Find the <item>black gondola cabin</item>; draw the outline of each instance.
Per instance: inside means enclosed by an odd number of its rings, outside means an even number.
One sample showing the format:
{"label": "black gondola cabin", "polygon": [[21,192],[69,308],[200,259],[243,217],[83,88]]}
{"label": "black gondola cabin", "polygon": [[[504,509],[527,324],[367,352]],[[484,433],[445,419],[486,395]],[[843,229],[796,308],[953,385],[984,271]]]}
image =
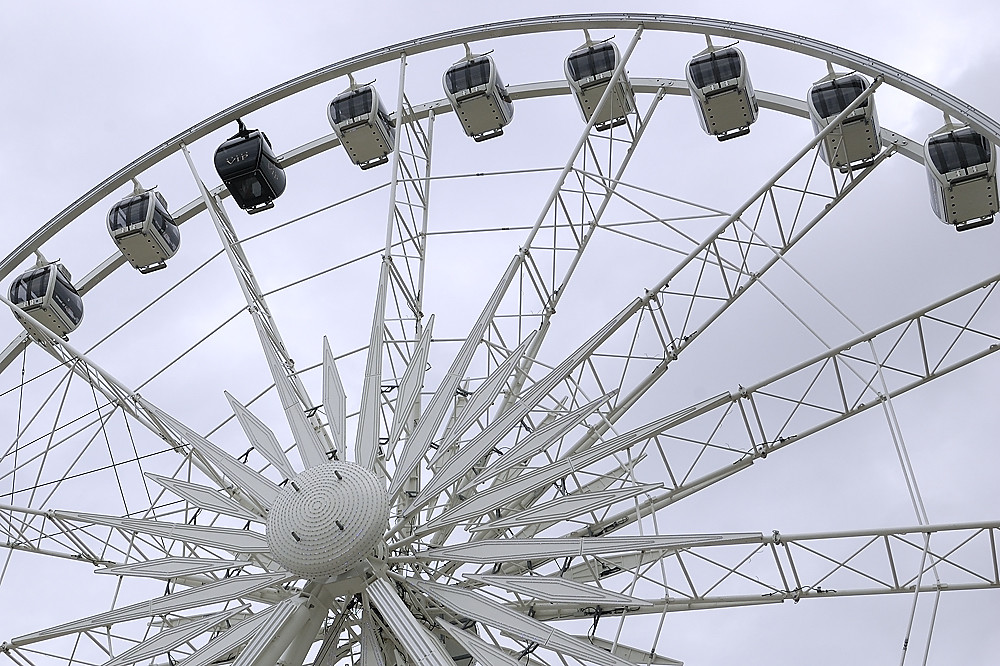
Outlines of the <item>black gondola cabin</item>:
{"label": "black gondola cabin", "polygon": [[[825,163],[844,172],[869,166],[881,150],[880,133],[874,97],[870,95],[845,118],[840,129],[835,129],[826,136],[821,146],[821,156]],[[859,73],[826,77],[813,85],[807,94],[807,103],[814,130],[818,133],[826,127],[867,89],[869,81]]]}
{"label": "black gondola cabin", "polygon": [[328,119],[336,135],[348,153],[352,161],[362,169],[368,169],[386,163],[394,148],[395,136],[395,128],[374,87],[370,84],[352,88],[336,96],[328,106]]}
{"label": "black gondola cabin", "polygon": [[452,65],[443,76],[444,90],[466,134],[479,142],[502,135],[504,127],[512,121],[514,110],[513,103],[497,71],[494,61],[487,54],[468,58]]}
{"label": "black gondola cabin", "polygon": [[286,177],[273,152],[269,141],[265,134],[258,130],[247,130],[243,122],[239,121],[240,131],[221,145],[216,151],[214,159],[216,170],[239,207],[253,214],[273,207],[273,201],[283,193],[286,185]]}
{"label": "black gondola cabin", "polygon": [[[566,59],[564,66],[565,74],[585,120],[589,121],[596,111],[597,105],[604,93],[620,60],[620,56],[617,46],[610,41],[597,44],[588,44],[573,51]],[[634,112],[636,108],[633,90],[624,70],[610,95],[608,102],[595,118],[595,129],[604,130],[624,123],[627,115]]]}
{"label": "black gondola cabin", "polygon": [[111,208],[107,217],[107,228],[112,238],[131,265],[143,274],[166,267],[166,261],[176,253],[180,245],[180,231],[168,211],[166,201],[158,191],[150,190],[138,192],[120,201]]}
{"label": "black gondola cabin", "polygon": [[719,49],[712,49],[697,55],[687,63],[686,76],[691,96],[696,108],[701,126],[704,131],[722,141],[748,134],[752,123],[756,121],[759,112],[757,102],[743,54],[735,46]]}
{"label": "black gondola cabin", "polygon": [[[58,336],[64,337],[77,328],[81,322],[84,314],[83,300],[71,281],[71,276],[68,270],[57,261],[37,266],[22,274],[10,285],[9,300]],[[17,316],[21,323],[27,325],[27,321],[23,317]]]}
{"label": "black gondola cabin", "polygon": [[925,165],[927,170],[932,209],[939,219],[947,224],[954,225],[958,232],[990,224],[998,210],[998,195],[996,179],[996,157],[994,148],[987,138],[970,128],[947,125],[929,136],[924,146]]}

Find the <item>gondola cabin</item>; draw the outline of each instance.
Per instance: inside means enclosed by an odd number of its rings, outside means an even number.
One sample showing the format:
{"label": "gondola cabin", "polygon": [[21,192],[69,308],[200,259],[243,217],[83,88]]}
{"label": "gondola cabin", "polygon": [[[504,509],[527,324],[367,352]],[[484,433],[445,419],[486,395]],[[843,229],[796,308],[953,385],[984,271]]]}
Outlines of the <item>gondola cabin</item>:
{"label": "gondola cabin", "polygon": [[336,135],[354,163],[364,170],[386,163],[393,150],[395,139],[394,123],[385,109],[373,85],[364,85],[357,87],[353,87],[335,97],[328,106],[328,119]]}
{"label": "gondola cabin", "polygon": [[[567,79],[585,119],[589,121],[594,114],[601,99],[620,60],[620,56],[617,46],[611,42],[586,45],[572,52],[566,59],[564,68]],[[633,90],[624,70],[612,91],[608,102],[595,119],[595,129],[604,130],[624,123],[627,115],[634,112],[636,108]]]}
{"label": "gondola cabin", "polygon": [[694,102],[702,129],[707,133],[723,141],[748,134],[752,123],[756,121],[759,111],[743,53],[734,46],[700,53],[687,63],[686,75],[691,97]]}
{"label": "gondola cabin", "polygon": [[221,145],[216,151],[214,159],[216,170],[238,206],[249,213],[254,214],[273,207],[273,201],[284,192],[286,184],[286,176],[275,155],[268,139],[264,133],[258,130],[247,130],[243,122],[239,121],[240,131]]}
{"label": "gondola cabin", "polygon": [[[84,312],[82,298],[72,283],[69,271],[57,261],[38,266],[20,275],[11,285],[9,292],[9,300],[58,336],[64,337],[77,328],[82,320]],[[18,317],[23,323],[27,323],[25,319]]]}
{"label": "gondola cabin", "polygon": [[928,137],[924,147],[925,166],[927,170],[932,209],[939,219],[961,231],[991,224],[998,209],[998,196],[996,178],[996,156],[994,148],[986,137],[967,127],[946,126]]}
{"label": "gondola cabin", "polygon": [[478,142],[502,135],[504,126],[510,123],[513,117],[514,109],[513,103],[497,71],[494,61],[487,54],[462,60],[451,66],[443,76],[444,90],[466,134]]}
{"label": "gondola cabin", "polygon": [[180,245],[180,231],[168,211],[166,201],[158,191],[151,190],[137,193],[120,201],[111,208],[107,217],[107,227],[112,238],[130,264],[142,273],[147,273],[166,267],[166,261],[176,253]]}
{"label": "gondola cabin", "polygon": [[[874,97],[869,96],[845,118],[840,129],[835,129],[827,135],[821,146],[821,156],[825,163],[844,172],[867,167],[881,151],[880,136]],[[865,91],[870,82],[863,76],[856,73],[842,76],[827,77],[812,86],[807,96],[807,103],[814,130],[819,133]]]}

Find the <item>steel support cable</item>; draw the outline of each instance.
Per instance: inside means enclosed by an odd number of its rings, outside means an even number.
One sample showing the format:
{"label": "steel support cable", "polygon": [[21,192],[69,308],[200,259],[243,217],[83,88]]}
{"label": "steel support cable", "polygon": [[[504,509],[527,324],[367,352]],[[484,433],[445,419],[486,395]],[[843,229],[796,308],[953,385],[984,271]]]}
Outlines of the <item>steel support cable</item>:
{"label": "steel support cable", "polygon": [[[11,502],[14,502],[16,490],[17,455],[19,446],[18,442],[20,438],[22,416],[24,384],[25,386],[26,365],[27,345],[25,345],[22,354],[21,381],[19,385],[18,406],[18,410],[15,428],[15,441],[13,447],[13,463],[11,485]],[[2,569],[0,569],[0,584],[2,584],[9,566],[12,557],[13,549],[8,549],[4,559],[4,563]]]}
{"label": "steel support cable", "polygon": [[[868,343],[882,390],[879,396],[915,514],[919,525],[924,526],[929,524],[925,507],[898,420],[891,400],[891,396],[883,371],[883,365],[876,350],[873,339],[869,339]],[[766,246],[778,259],[848,323],[862,335],[866,332],[825,294],[809,280],[781,253],[744,221],[740,217],[739,222],[749,231],[751,235]],[[925,542],[906,631],[902,647],[900,666],[905,662],[906,652],[911,634],[926,561],[929,551],[930,533],[924,535]],[[940,577],[935,562],[930,566],[934,573],[937,585],[935,602],[928,633],[927,650],[929,647],[940,596]],[[780,304],[812,333],[828,350],[832,350],[831,346],[826,342],[769,288],[765,286],[768,292],[777,299]],[[925,652],[924,659],[925,664],[928,656]],[[762,279],[757,280],[763,285]]]}

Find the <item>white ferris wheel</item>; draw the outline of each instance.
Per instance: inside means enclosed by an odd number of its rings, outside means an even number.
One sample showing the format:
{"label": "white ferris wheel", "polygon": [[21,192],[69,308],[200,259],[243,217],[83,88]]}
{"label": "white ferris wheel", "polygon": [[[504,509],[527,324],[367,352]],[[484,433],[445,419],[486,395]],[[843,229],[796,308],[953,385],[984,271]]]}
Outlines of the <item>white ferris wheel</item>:
{"label": "white ferris wheel", "polygon": [[[993,352],[1000,349],[999,277],[991,252],[1000,124],[963,101],[886,63],[807,37],[729,21],[663,15],[595,14],[506,21],[417,39],[340,61],[253,96],[184,131],[122,168],[31,234],[0,262],[4,300],[19,322],[0,356],[0,559],[0,606],[47,609],[9,614],[0,652],[17,666],[153,664],[191,666],[637,664],[700,663],[694,646],[726,641],[711,628],[746,624],[766,640],[820,642],[853,624],[876,626],[891,612],[884,654],[934,654],[951,619],[997,618],[997,589],[1000,524],[990,498],[988,441],[975,434],[991,424]],[[893,130],[892,120],[922,113],[935,119],[919,137]],[[840,633],[813,660],[856,657],[850,638]],[[833,607],[841,610],[842,629],[801,629]],[[873,201],[887,199],[897,214],[872,218]],[[768,88],[788,76],[800,94]]]}

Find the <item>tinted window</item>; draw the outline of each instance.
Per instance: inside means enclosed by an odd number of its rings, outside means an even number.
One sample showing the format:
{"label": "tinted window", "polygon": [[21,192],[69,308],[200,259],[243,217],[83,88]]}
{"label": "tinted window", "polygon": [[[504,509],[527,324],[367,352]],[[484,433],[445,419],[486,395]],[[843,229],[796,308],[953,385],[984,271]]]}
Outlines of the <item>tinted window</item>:
{"label": "tinted window", "polygon": [[180,237],[179,230],[173,223],[167,223],[159,230],[171,252],[176,251],[180,243]]}
{"label": "tinted window", "polygon": [[739,77],[741,72],[739,55],[734,50],[726,50],[710,53],[693,59],[689,65],[689,70],[692,80],[697,88],[704,88],[709,85],[721,83]]}
{"label": "tinted window", "polygon": [[239,206],[244,209],[267,203],[273,199],[265,181],[261,178],[262,174],[259,170],[226,185]]}
{"label": "tinted window", "polygon": [[935,137],[929,140],[928,147],[933,164],[939,172],[944,174],[955,170],[988,163],[991,157],[990,146],[987,140],[981,135],[967,128],[955,131],[943,136]]}
{"label": "tinted window", "polygon": [[345,95],[335,98],[332,103],[335,123],[340,124],[349,121],[353,118],[370,115],[372,108],[372,100],[373,96],[371,88],[366,87]]}
{"label": "tinted window", "polygon": [[56,273],[56,284],[53,293],[53,300],[58,307],[63,311],[74,325],[79,324],[83,316],[83,304],[82,299],[72,285],[61,275]]}
{"label": "tinted window", "polygon": [[488,84],[490,79],[491,63],[487,58],[480,58],[458,66],[454,66],[448,70],[446,77],[449,92],[457,93]]}
{"label": "tinted window", "polygon": [[20,276],[10,287],[9,296],[10,300],[16,304],[21,305],[31,300],[45,296],[48,281],[49,269],[43,268]]}
{"label": "tinted window", "polygon": [[[868,84],[862,77],[854,75],[814,86],[811,92],[811,100],[813,105],[821,118],[830,118],[839,114],[856,99],[860,96]],[[867,106],[868,98],[860,106]]]}
{"label": "tinted window", "polygon": [[110,230],[115,231],[144,221],[147,211],[148,197],[144,195],[124,200],[115,205],[109,212],[108,217]]}
{"label": "tinted window", "polygon": [[573,80],[577,81],[600,74],[613,71],[616,65],[615,49],[612,45],[606,44],[600,46],[592,47],[583,52],[571,55],[568,60],[569,69]]}

